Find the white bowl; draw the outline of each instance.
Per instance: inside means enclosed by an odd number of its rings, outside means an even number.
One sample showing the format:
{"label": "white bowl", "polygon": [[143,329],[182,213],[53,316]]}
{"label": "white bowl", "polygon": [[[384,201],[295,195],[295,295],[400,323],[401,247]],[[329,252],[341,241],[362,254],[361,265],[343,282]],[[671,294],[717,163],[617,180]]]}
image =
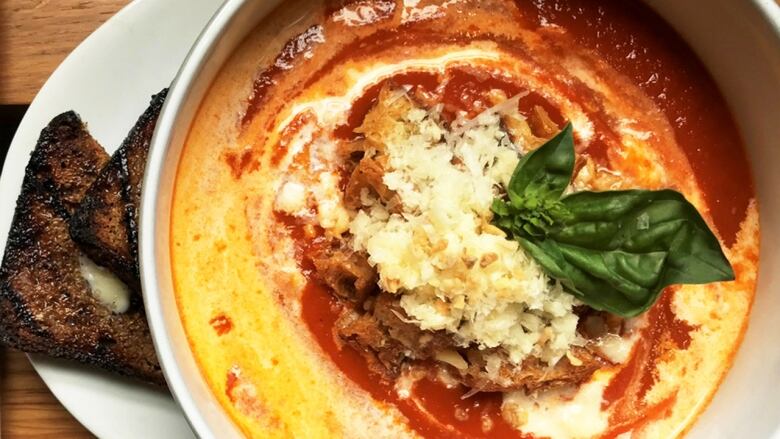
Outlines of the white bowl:
{"label": "white bowl", "polygon": [[[708,67],[724,93],[741,130],[755,177],[761,212],[762,236],[759,284],[749,328],[732,368],[709,407],[689,434],[690,438],[780,438],[780,292],[780,252],[775,251],[780,240],[780,163],[780,9],[773,0],[647,0],[685,39]],[[170,387],[195,431],[203,438],[240,437],[240,433],[212,395],[195,362],[183,329],[173,293],[169,253],[169,232],[172,189],[183,144],[201,100],[221,67],[236,47],[280,1],[227,0],[199,37],[174,82],[159,120],[151,148],[144,184],[140,224],[141,269],[146,308],[157,351]]]}

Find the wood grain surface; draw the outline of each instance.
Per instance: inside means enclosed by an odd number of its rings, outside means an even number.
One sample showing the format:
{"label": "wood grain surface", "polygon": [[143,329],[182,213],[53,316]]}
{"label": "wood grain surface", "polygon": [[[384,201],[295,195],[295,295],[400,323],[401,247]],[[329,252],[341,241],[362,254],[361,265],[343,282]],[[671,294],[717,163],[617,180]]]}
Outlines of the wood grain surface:
{"label": "wood grain surface", "polygon": [[[0,0],[0,105],[17,104],[29,104],[45,81],[66,56],[93,31],[130,1],[126,0]],[[70,415],[51,393],[34,370],[24,353],[10,350],[1,350],[0,357],[0,435],[3,439],[89,438],[94,437]]]}
{"label": "wood grain surface", "polygon": [[50,74],[72,50],[101,24],[129,2],[129,0],[0,0],[0,104],[29,104]]}
{"label": "wood grain surface", "polygon": [[2,414],[0,414],[0,436],[4,439],[92,438],[93,436],[67,412],[51,393],[34,370],[25,354],[5,349],[2,353],[2,372],[0,372],[0,401],[2,405]]}

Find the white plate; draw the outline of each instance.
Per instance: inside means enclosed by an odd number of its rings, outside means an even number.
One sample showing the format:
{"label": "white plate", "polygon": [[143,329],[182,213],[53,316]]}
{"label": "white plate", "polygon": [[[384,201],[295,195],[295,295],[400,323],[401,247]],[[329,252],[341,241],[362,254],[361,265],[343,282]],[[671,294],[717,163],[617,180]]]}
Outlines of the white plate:
{"label": "white plate", "polygon": [[[31,104],[11,144],[0,179],[0,249],[4,249],[25,167],[41,130],[55,115],[68,110],[75,110],[89,126],[91,133],[110,154],[118,147],[129,130],[148,104],[151,96],[170,84],[192,44],[209,19],[221,4],[221,0],[136,0],[113,17],[83,42],[54,72]],[[79,421],[98,437],[125,438],[173,438],[193,436],[180,409],[168,393],[102,372],[93,368],[74,363],[32,356],[33,365],[56,397]]]}

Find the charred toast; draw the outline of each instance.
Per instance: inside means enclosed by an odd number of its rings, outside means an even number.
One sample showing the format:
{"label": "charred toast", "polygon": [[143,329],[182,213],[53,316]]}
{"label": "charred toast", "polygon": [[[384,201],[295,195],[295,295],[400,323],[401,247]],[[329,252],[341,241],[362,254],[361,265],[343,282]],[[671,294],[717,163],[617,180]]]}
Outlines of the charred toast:
{"label": "charred toast", "polygon": [[167,93],[167,89],[152,97],[150,105],[140,117],[120,147],[115,153],[87,192],[82,202],[70,220],[70,232],[72,237],[89,257],[105,266],[138,293],[135,297],[140,304],[140,292],[139,269],[137,249],[137,218],[141,192],[141,185],[149,146],[159,114]]}
{"label": "charred toast", "polygon": [[95,295],[83,272],[83,257],[77,245],[70,237],[68,222],[77,210],[90,186],[110,159],[103,148],[93,139],[76,113],[68,112],[55,117],[42,132],[28,164],[0,271],[0,341],[9,346],[28,352],[81,361],[148,382],[163,385],[164,381],[141,306],[131,307],[122,313],[115,312]]}

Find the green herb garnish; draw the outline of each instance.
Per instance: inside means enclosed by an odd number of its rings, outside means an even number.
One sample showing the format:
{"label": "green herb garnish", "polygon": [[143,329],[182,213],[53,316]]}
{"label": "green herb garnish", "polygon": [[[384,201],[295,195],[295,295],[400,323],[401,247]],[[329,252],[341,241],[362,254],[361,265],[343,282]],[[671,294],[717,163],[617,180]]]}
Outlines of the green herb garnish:
{"label": "green herb garnish", "polygon": [[548,274],[559,281],[568,292],[593,308],[626,317],[635,316],[647,310],[656,300],[665,287],[675,284],[699,284],[734,279],[734,273],[717,240],[693,205],[681,193],[671,190],[633,190],[594,192],[585,191],[562,196],[573,175],[575,154],[571,123],[567,125],[562,131],[539,148],[523,157],[514,171],[505,197],[495,199],[492,208],[494,215],[493,223],[503,230],[537,261]]}

